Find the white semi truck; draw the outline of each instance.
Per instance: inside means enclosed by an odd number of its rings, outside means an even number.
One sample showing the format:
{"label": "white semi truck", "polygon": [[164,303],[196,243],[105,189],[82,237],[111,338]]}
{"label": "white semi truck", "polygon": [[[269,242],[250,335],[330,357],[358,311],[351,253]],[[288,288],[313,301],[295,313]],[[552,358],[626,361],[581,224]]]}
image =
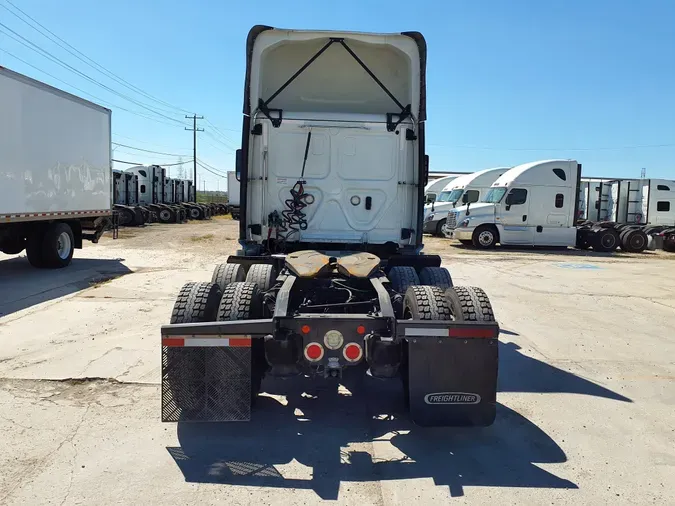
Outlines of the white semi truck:
{"label": "white semi truck", "polygon": [[[256,25],[248,34],[241,149],[236,154],[240,196],[240,251],[215,268],[212,281],[187,283],[179,292],[169,324],[161,328],[163,421],[248,421],[264,375],[320,377],[337,381],[345,374],[369,374],[374,377],[401,381],[401,393],[413,421],[420,425],[490,425],[495,420],[499,330],[487,295],[480,288],[455,286],[439,255],[421,255],[424,194],[427,172],[425,148],[426,94],[426,44],[420,32],[385,34],[291,30]],[[289,408],[298,400],[289,394]]]}
{"label": "white semi truck", "polygon": [[446,227],[447,235],[465,244],[481,248],[493,248],[497,243],[508,245],[592,248],[596,251],[610,252],[620,246],[626,251],[641,252],[648,246],[648,237],[643,229],[612,222],[579,221],[579,201],[581,178],[581,165],[574,160],[546,160],[519,165],[509,170],[497,179],[482,202],[457,208],[448,214]]}
{"label": "white semi truck", "polygon": [[445,224],[448,212],[461,202],[464,194],[467,194],[468,203],[474,203],[480,201],[484,196],[496,179],[509,169],[507,166],[498,168],[488,169],[460,176],[450,181],[440,193],[435,202],[425,205],[423,232],[439,236],[443,235],[442,228]]}
{"label": "white semi truck", "polygon": [[111,134],[111,111],[105,108],[0,66],[0,251],[7,254],[18,254],[25,249],[29,261],[34,267],[57,268],[67,266],[71,261],[74,249],[82,248],[83,240],[97,242],[104,231],[112,225]]}

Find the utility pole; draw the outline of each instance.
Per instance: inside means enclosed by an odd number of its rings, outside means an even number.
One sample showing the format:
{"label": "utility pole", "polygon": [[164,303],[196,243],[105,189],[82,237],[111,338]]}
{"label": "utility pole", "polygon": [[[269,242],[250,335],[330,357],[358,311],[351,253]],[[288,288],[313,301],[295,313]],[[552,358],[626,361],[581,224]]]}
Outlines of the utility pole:
{"label": "utility pole", "polygon": [[198,116],[195,114],[191,116],[187,115],[184,117],[188,119],[193,119],[193,128],[185,127],[185,130],[193,132],[193,179],[195,187],[195,192],[197,189],[197,131],[204,131],[203,128],[197,128],[197,119],[203,119],[203,116]]}

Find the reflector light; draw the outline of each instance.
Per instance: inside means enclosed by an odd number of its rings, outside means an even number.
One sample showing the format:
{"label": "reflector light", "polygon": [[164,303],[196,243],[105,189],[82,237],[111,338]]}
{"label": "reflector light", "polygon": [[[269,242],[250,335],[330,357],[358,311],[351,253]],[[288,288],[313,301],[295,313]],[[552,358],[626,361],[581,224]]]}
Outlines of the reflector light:
{"label": "reflector light", "polygon": [[366,331],[366,330],[365,326],[361,325],[360,324],[357,328],[357,333],[360,335],[364,335]]}
{"label": "reflector light", "polygon": [[360,360],[362,353],[362,349],[360,345],[356,343],[348,343],[343,350],[343,354],[346,360],[353,362]]}
{"label": "reflector light", "polygon": [[309,325],[303,325],[301,328],[301,332],[304,334],[309,334],[311,330],[311,329]]}
{"label": "reflector light", "polygon": [[316,343],[309,343],[305,348],[304,353],[306,358],[310,361],[318,361],[322,359],[324,354],[324,349],[320,344]]}

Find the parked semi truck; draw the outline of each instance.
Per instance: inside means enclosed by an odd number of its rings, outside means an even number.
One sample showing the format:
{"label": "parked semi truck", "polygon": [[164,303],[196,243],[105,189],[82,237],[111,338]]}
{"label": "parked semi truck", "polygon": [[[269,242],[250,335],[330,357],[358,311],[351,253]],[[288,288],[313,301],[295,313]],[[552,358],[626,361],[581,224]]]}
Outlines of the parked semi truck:
{"label": "parked semi truck", "polygon": [[113,170],[113,209],[117,213],[118,217],[117,221],[119,226],[140,226],[150,221],[151,217],[149,212],[138,204],[138,177],[134,174],[118,170]]}
{"label": "parked semi truck", "polygon": [[463,195],[467,195],[468,203],[475,203],[482,199],[496,179],[510,168],[507,167],[488,169],[457,177],[449,182],[439,194],[435,202],[425,205],[423,231],[437,236],[443,236],[442,228],[446,222],[448,212],[461,203]]}
{"label": "parked semi truck", "polygon": [[445,235],[454,238],[465,244],[481,248],[492,248],[498,243],[505,245],[542,246],[592,248],[596,251],[610,252],[620,247],[629,252],[640,252],[647,248],[648,238],[644,230],[640,228],[609,222],[578,221],[581,178],[581,165],[574,160],[546,160],[519,165],[509,170],[496,180],[482,202],[475,204],[468,204],[449,212],[447,220]]}
{"label": "parked semi truck", "polygon": [[240,251],[215,268],[212,281],[188,283],[180,290],[169,325],[162,326],[162,417],[164,421],[247,420],[264,375],[289,376],[301,374],[338,379],[349,371],[402,380],[402,393],[414,421],[421,425],[490,425],[495,417],[499,329],[487,296],[480,288],[454,286],[438,255],[421,255],[424,190],[427,167],[425,151],[425,40],[417,31],[393,34],[284,30],[256,25],[248,35],[242,147],[237,152],[237,170],[240,182]]}
{"label": "parked semi truck", "polygon": [[57,268],[67,266],[71,261],[74,249],[81,248],[84,240],[98,241],[103,232],[112,225],[112,207],[110,110],[0,66],[0,251],[7,254],[18,254],[25,249],[29,261],[34,267]]}

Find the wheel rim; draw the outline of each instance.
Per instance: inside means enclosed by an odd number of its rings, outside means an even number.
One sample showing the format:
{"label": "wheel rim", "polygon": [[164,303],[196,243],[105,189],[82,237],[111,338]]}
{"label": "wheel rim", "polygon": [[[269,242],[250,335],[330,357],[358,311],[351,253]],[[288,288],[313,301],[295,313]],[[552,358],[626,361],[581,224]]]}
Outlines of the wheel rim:
{"label": "wheel rim", "polygon": [[490,246],[493,242],[493,236],[492,232],[485,230],[487,231],[483,231],[479,234],[478,239],[479,243],[483,246]]}
{"label": "wheel rim", "polygon": [[167,211],[162,211],[160,214],[161,218],[164,220],[168,220],[169,218],[169,212]]}
{"label": "wheel rim", "polygon": [[611,248],[616,245],[615,237],[611,234],[605,234],[602,238],[602,245],[606,248]]}
{"label": "wheel rim", "polygon": [[57,253],[60,259],[65,260],[69,257],[71,249],[72,242],[68,233],[63,231],[58,237],[57,242]]}
{"label": "wheel rim", "polygon": [[199,211],[197,209],[193,209],[191,212],[191,214],[193,218],[197,218],[199,215]]}
{"label": "wheel rim", "polygon": [[636,234],[631,237],[630,241],[632,248],[637,249],[642,249],[644,246],[644,237],[638,234]]}

